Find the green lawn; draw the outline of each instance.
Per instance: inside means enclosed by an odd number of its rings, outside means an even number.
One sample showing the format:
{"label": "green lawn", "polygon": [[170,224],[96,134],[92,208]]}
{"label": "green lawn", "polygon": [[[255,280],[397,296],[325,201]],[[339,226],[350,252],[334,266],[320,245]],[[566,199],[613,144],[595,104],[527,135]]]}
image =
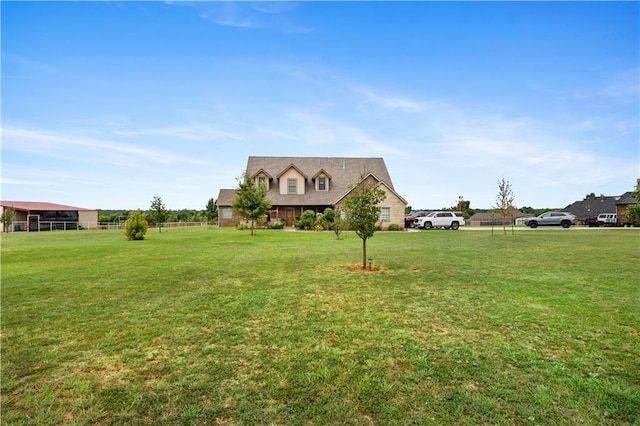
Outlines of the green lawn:
{"label": "green lawn", "polygon": [[361,263],[361,242],[352,232],[339,242],[333,233],[262,231],[252,238],[247,231],[202,227],[149,232],[145,241],[127,241],[121,231],[91,231],[7,234],[2,236],[2,378],[2,424],[354,424],[640,424],[640,229],[517,230],[515,235],[491,235],[490,231],[378,232],[369,243],[369,252],[380,271],[353,271],[348,265]]}

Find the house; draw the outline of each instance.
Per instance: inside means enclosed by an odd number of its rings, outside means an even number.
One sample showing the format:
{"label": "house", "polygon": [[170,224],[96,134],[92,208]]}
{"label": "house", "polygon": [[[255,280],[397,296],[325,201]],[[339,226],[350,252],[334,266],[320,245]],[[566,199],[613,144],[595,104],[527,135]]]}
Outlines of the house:
{"label": "house", "polygon": [[470,217],[466,222],[471,226],[477,226],[506,225],[510,225],[513,223],[518,224],[523,218],[531,216],[513,208],[509,215],[505,219],[500,212],[479,212]]}
{"label": "house", "polygon": [[97,210],[88,209],[52,203],[46,202],[12,201],[0,201],[0,205],[3,212],[7,208],[13,208],[15,213],[10,231],[39,231],[62,230],[89,229],[93,229],[97,227]]}
{"label": "house", "polygon": [[601,195],[594,197],[588,197],[583,200],[574,202],[561,210],[564,212],[570,213],[576,216],[577,223],[584,224],[595,220],[599,214],[606,213],[616,213],[616,202],[621,197],[613,196],[607,196]]}
{"label": "house", "polygon": [[616,205],[617,220],[619,225],[627,225],[628,223],[626,215],[627,206],[637,204],[640,200],[637,200],[633,197],[631,192],[627,192],[617,198]]}
{"label": "house", "polygon": [[581,201],[577,201],[567,206],[562,211],[571,213],[576,216],[578,222],[584,224],[595,220],[599,214],[610,213],[617,213],[617,225],[623,225],[627,224],[626,213],[627,206],[639,203],[633,197],[631,192],[627,192],[620,196],[606,196],[588,197]]}
{"label": "house", "polygon": [[[311,210],[322,213],[326,208],[339,208],[355,184],[362,183],[374,184],[385,191],[386,199],[381,203],[380,224],[383,229],[394,223],[404,228],[404,210],[407,203],[395,190],[383,158],[301,157],[270,157],[252,156],[248,158],[246,171],[256,184],[265,184],[268,190],[267,196],[271,201],[272,207],[267,220],[271,222],[284,220],[286,226],[293,226],[295,219],[300,217],[305,210]],[[231,207],[235,196],[236,189],[221,189],[217,201],[220,227],[233,226],[237,223]]]}

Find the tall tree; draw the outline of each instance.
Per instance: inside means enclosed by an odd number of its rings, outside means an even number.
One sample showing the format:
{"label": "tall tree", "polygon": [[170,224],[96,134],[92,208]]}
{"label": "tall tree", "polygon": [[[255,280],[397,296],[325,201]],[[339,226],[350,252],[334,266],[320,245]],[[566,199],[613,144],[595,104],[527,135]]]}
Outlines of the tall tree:
{"label": "tall tree", "polygon": [[215,199],[214,198],[210,198],[206,205],[205,214],[207,221],[212,222],[216,219],[218,214],[217,209],[217,203]]}
{"label": "tall tree", "polygon": [[265,184],[257,185],[245,170],[243,177],[238,179],[238,187],[236,191],[236,195],[232,204],[233,211],[246,220],[250,221],[250,225],[251,235],[254,235],[255,224],[258,220],[267,215],[271,206],[271,202],[267,197],[267,188]]}
{"label": "tall tree", "polygon": [[362,241],[362,269],[366,269],[367,257],[367,239],[373,237],[379,220],[380,209],[379,205],[386,197],[386,193],[376,185],[367,182],[363,180],[353,188],[344,201],[344,209],[346,213],[346,221],[348,228],[356,232]]}
{"label": "tall tree", "polygon": [[163,224],[167,219],[168,213],[162,201],[161,197],[155,195],[151,203],[149,219],[156,224],[160,233],[162,228]]}
{"label": "tall tree", "polygon": [[498,187],[499,191],[497,196],[495,208],[500,212],[503,218],[503,230],[505,236],[507,234],[505,221],[507,216],[513,216],[513,202],[515,198],[510,182],[504,178],[498,181]]}
{"label": "tall tree", "polygon": [[15,211],[13,207],[5,207],[1,215],[0,219],[3,225],[4,230],[7,234],[15,216]]}

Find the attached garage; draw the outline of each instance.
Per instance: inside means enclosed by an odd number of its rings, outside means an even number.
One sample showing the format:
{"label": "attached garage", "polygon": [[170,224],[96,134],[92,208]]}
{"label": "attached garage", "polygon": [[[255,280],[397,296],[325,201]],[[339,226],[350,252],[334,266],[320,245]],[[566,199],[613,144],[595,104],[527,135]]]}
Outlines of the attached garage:
{"label": "attached garage", "polygon": [[27,231],[32,232],[62,230],[95,229],[97,226],[97,210],[44,202],[12,201],[1,201],[0,204],[2,211],[7,208],[13,208],[15,213],[11,227],[10,232]]}

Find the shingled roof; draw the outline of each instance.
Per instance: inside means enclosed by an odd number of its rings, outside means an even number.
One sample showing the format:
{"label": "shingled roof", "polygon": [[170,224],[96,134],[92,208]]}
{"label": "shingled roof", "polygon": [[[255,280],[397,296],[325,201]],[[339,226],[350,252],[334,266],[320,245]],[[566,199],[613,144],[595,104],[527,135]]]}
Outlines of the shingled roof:
{"label": "shingled roof", "polygon": [[[274,205],[294,205],[307,206],[332,205],[349,191],[351,186],[357,183],[366,175],[371,174],[384,183],[391,189],[395,190],[383,158],[316,157],[270,157],[252,156],[248,158],[246,171],[253,177],[261,170],[269,176],[280,176],[293,165],[305,178],[305,195],[280,194],[276,178],[271,182],[269,191],[267,195]],[[321,172],[325,173],[330,180],[329,191],[316,191],[314,181]],[[220,197],[231,195],[220,192]],[[225,203],[218,201],[218,205],[224,205]]]}
{"label": "shingled roof", "polygon": [[575,215],[578,220],[586,220],[584,219],[595,217],[602,213],[616,213],[616,203],[620,197],[616,196],[607,196],[601,195],[601,196],[585,198],[584,200],[576,201],[561,210]]}

